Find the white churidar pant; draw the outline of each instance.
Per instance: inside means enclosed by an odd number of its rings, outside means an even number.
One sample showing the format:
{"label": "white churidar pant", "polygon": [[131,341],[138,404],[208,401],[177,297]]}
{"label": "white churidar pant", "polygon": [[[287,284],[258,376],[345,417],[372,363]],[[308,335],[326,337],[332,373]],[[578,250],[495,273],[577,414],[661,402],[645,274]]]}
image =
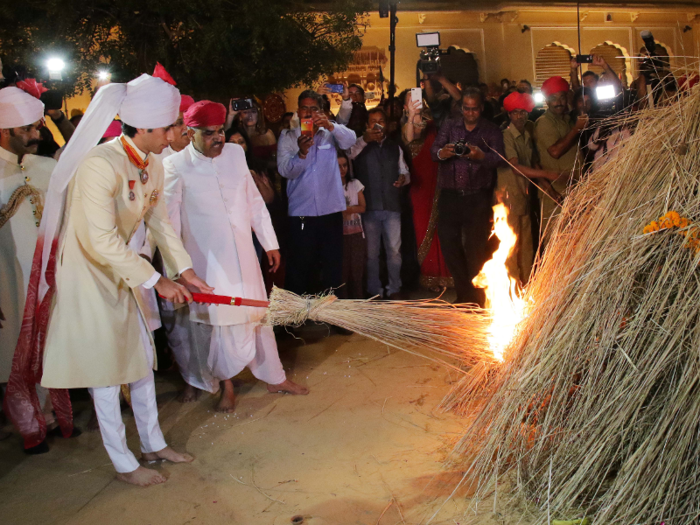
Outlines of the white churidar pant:
{"label": "white churidar pant", "polygon": [[[139,464],[134,455],[128,448],[126,439],[125,426],[122,420],[119,397],[121,385],[105,387],[90,388],[89,392],[93,398],[100,429],[104,445],[115,468],[118,473],[128,473],[137,469]],[[143,378],[130,384],[131,401],[143,453],[159,452],[167,446],[158,421],[155,386],[153,371],[149,370],[148,374]],[[142,343],[147,362],[152,364],[154,359],[153,350],[143,319],[139,316]]]}

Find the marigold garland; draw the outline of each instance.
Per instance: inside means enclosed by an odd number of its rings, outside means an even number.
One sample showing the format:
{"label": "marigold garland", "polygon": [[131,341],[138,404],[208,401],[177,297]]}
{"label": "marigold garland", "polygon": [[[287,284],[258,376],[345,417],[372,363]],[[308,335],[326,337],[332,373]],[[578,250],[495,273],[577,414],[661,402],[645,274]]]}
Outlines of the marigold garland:
{"label": "marigold garland", "polygon": [[665,230],[669,230],[673,228],[680,228],[676,233],[686,238],[685,248],[692,249],[696,254],[700,252],[700,229],[696,226],[687,218],[683,217],[676,211],[670,211],[659,218],[658,221],[653,221],[644,227],[643,233],[647,234]]}

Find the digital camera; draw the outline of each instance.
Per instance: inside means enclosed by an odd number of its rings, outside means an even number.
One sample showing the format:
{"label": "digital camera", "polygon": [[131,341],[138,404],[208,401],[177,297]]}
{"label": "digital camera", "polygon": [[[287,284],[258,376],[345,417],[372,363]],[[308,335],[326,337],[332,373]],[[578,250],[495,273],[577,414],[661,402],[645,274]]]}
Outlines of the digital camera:
{"label": "digital camera", "polygon": [[461,157],[469,155],[471,151],[469,147],[464,140],[460,140],[454,143],[454,152],[456,157]]}

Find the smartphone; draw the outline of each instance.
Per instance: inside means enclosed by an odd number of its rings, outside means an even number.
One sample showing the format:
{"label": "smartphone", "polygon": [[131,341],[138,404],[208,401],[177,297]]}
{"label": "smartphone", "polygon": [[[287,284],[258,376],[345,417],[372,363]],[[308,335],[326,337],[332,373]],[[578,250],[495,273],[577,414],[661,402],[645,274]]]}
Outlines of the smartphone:
{"label": "smartphone", "polygon": [[249,99],[236,99],[232,101],[232,106],[234,111],[241,111],[251,109],[253,108],[253,100],[248,98]]}
{"label": "smartphone", "polygon": [[63,103],[63,94],[57,91],[51,90],[45,92],[41,94],[41,100],[44,104],[46,110],[58,110],[62,109]]}
{"label": "smartphone", "polygon": [[578,64],[588,63],[592,63],[593,59],[592,55],[588,54],[589,55],[576,55],[576,60]]}
{"label": "smartphone", "polygon": [[424,108],[423,107],[422,90],[420,87],[413,87],[415,88],[411,88],[411,100],[414,101],[419,101],[420,103],[421,104],[417,107],[420,109]]}
{"label": "smartphone", "polygon": [[300,121],[301,127],[301,135],[304,136],[313,137],[313,120],[309,118],[305,119],[301,119]]}
{"label": "smartphone", "polygon": [[341,84],[332,84],[328,83],[330,84],[326,84],[326,86],[331,93],[333,93],[342,94],[344,90],[344,86]]}
{"label": "smartphone", "polygon": [[374,130],[379,131],[383,131],[384,128],[379,123],[375,123],[375,125],[373,127]]}

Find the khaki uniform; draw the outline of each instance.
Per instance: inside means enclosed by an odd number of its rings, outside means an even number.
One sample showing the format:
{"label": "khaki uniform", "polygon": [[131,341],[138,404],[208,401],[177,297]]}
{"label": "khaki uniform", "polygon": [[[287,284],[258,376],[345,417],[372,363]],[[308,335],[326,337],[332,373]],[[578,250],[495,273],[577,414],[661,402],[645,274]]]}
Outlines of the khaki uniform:
{"label": "khaki uniform", "polygon": [[[42,385],[51,388],[101,387],[132,383],[144,378],[156,363],[148,363],[142,340],[139,316],[144,317],[132,290],[148,281],[155,273],[154,267],[126,245],[143,217],[161,252],[170,277],[193,264],[169,222],[163,194],[163,170],[161,162],[152,157],[148,168],[149,180],[144,184],[140,183],[138,170],[129,160],[118,139],[93,148],[79,167],[68,189],[63,225],[57,254],[56,293],[49,323],[44,358]],[[129,180],[134,181],[135,200],[129,200]]]}
{"label": "khaki uniform", "polygon": [[[567,113],[562,117],[557,116],[548,109],[537,121],[535,125],[535,140],[540,163],[544,170],[558,172],[569,172],[574,171],[570,181],[564,177],[552,183],[553,188],[564,197],[567,193],[570,182],[578,180],[580,171],[579,147],[575,145],[558,159],[554,159],[548,152],[548,148],[564,137],[573,129],[574,125]],[[544,231],[550,219],[557,215],[559,207],[552,199],[540,191],[539,195],[541,206],[541,230]]]}
{"label": "khaki uniform", "polygon": [[[530,275],[534,259],[534,251],[530,203],[530,191],[532,185],[528,179],[508,166],[497,169],[497,188],[509,210],[508,222],[517,237],[517,243],[511,255],[507,261],[508,270],[512,278],[519,279],[522,284],[527,283]],[[517,158],[520,165],[532,167],[536,156],[532,134],[532,124],[528,122],[522,134],[512,124],[503,131],[505,152],[505,159]]]}

